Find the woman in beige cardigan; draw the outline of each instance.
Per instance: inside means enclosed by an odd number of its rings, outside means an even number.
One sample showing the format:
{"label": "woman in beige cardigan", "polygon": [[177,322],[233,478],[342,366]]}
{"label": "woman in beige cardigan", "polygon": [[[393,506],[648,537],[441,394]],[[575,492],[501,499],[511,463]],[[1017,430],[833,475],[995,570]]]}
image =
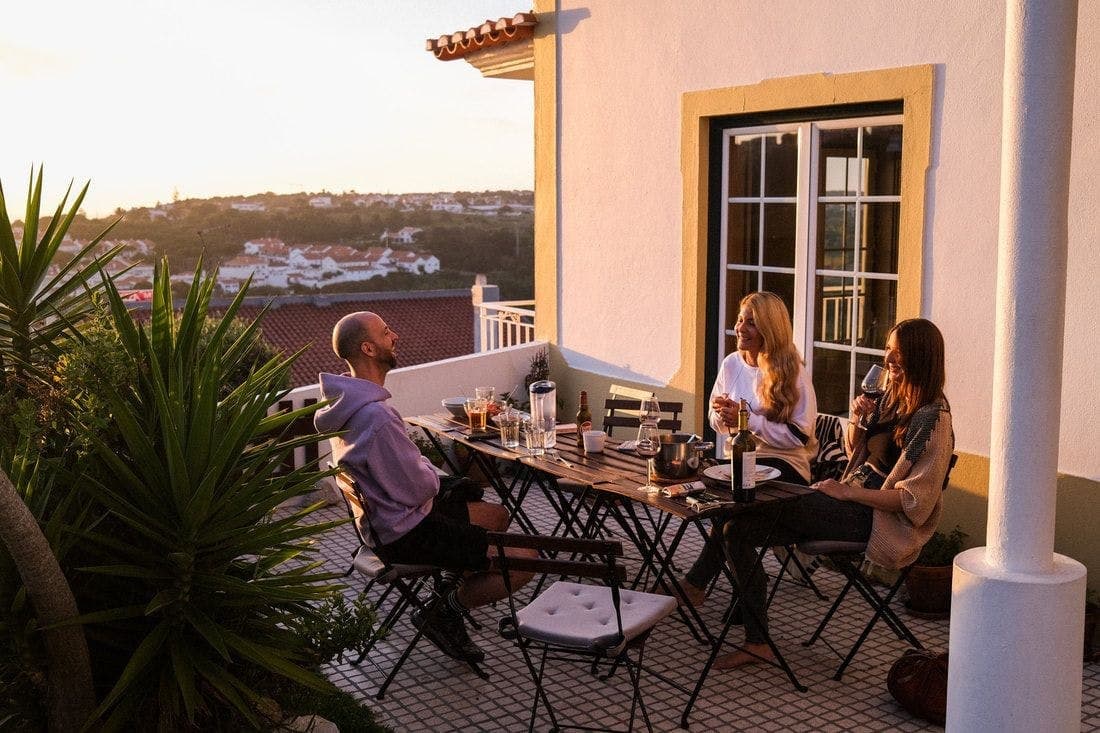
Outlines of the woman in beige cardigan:
{"label": "woman in beige cardigan", "polygon": [[943,393],[945,378],[943,337],[936,326],[923,318],[899,322],[888,334],[884,362],[889,378],[885,393],[876,400],[860,394],[853,400],[846,444],[851,460],[842,480],[826,480],[812,486],[818,491],[784,508],[773,532],[769,533],[773,518],[760,511],[739,514],[725,525],[726,547],[749,611],[745,615],[745,644],[739,651],[719,657],[714,666],[722,670],[774,659],[766,640],[765,579],[761,570],[754,571],[756,548],[765,543],[786,544],[817,540],[867,541],[867,558],[887,568],[900,569],[912,563],[937,526],[942,507],[942,490],[954,444],[949,405]]}

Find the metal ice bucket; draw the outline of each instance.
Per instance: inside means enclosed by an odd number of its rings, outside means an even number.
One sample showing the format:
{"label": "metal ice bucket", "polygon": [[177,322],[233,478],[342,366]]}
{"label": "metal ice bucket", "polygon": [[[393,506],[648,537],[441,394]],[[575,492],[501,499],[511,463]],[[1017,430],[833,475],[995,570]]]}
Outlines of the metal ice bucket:
{"label": "metal ice bucket", "polygon": [[715,444],[708,442],[700,442],[695,435],[674,434],[660,436],[661,445],[659,453],[654,457],[654,466],[658,478],[670,480],[677,480],[691,477],[698,472],[702,453],[713,448]]}

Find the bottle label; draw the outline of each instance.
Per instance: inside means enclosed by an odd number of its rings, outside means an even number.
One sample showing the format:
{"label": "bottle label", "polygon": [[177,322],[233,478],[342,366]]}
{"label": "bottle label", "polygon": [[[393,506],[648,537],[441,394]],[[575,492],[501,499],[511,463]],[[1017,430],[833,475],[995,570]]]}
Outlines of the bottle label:
{"label": "bottle label", "polygon": [[755,488],[756,482],[756,451],[745,451],[742,456],[742,485],[744,489],[751,489]]}
{"label": "bottle label", "polygon": [[581,433],[592,430],[592,421],[587,421],[582,423],[578,427],[578,431]]}

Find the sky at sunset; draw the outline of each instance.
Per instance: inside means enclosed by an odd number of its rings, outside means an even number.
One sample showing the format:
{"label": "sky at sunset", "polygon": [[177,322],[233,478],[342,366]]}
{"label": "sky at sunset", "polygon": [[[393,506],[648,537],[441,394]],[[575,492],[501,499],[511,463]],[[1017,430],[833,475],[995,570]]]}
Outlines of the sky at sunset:
{"label": "sky at sunset", "polygon": [[485,78],[465,61],[441,62],[424,49],[424,40],[530,9],[530,5],[502,0],[39,0],[4,3],[0,30],[0,84],[5,102],[0,147],[0,179],[12,218],[21,218],[30,166],[45,163],[46,199],[52,210],[70,179],[92,182],[84,208],[89,215],[105,215],[117,208],[171,201],[174,190],[182,198],[274,192],[396,192],[533,188],[533,83]]}

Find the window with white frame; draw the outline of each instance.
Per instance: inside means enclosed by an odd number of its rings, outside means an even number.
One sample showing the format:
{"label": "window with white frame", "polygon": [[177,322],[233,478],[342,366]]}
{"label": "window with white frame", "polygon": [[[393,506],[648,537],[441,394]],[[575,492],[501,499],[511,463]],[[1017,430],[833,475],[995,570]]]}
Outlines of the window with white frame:
{"label": "window with white frame", "polygon": [[846,414],[851,397],[870,364],[881,360],[886,334],[896,319],[901,196],[902,118],[898,115],[857,118],[813,120],[747,127],[727,127],[721,132],[722,155],[719,260],[723,265],[717,284],[718,362],[735,347],[734,327],[739,299],[751,291],[770,290],[781,296],[792,314],[795,339],[810,369],[821,413]]}

